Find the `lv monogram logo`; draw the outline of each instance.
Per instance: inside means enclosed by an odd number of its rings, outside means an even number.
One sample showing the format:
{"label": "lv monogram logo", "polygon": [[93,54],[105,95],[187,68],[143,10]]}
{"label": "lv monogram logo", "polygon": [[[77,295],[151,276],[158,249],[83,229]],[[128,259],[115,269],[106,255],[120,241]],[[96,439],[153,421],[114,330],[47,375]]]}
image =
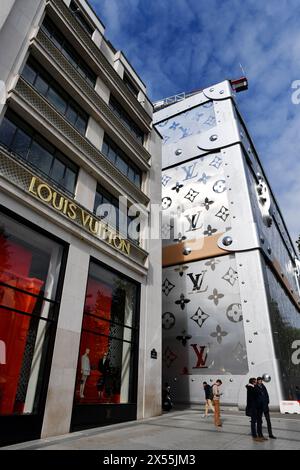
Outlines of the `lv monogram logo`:
{"label": "lv monogram logo", "polygon": [[193,349],[196,355],[196,360],[197,360],[196,364],[193,368],[193,369],[200,368],[207,368],[206,364],[205,366],[207,359],[207,353],[204,355],[206,347],[207,346],[199,346],[199,348],[198,349],[197,344],[191,344],[191,346]]}
{"label": "lv monogram logo", "polygon": [[203,225],[204,224],[202,224],[198,226],[199,216],[200,218],[201,211],[198,211],[197,213],[191,215],[187,215],[183,216],[186,217],[190,225],[189,229],[186,231],[192,231],[200,229]]}
{"label": "lv monogram logo", "polygon": [[182,166],[182,168],[185,172],[186,173],[184,181],[194,178],[198,176],[198,172],[195,174],[194,175],[195,168],[197,164],[197,162],[195,162],[191,165],[187,166]]}
{"label": "lv monogram logo", "polygon": [[208,288],[208,284],[205,289],[204,287],[201,291],[201,288],[204,280],[205,274],[208,271],[204,270],[199,273],[194,275],[193,273],[187,273],[187,275],[190,279],[192,281],[193,287],[193,291],[197,291],[198,293],[205,292],[206,292]]}

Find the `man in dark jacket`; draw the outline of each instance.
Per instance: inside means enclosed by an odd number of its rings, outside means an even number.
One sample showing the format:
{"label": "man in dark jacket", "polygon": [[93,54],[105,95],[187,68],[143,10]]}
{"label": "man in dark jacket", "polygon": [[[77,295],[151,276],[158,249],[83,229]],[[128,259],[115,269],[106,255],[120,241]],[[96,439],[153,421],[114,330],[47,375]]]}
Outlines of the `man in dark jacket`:
{"label": "man in dark jacket", "polygon": [[269,397],[268,392],[265,386],[262,382],[262,377],[257,377],[257,385],[256,385],[259,392],[259,402],[266,420],[269,436],[272,440],[277,438],[273,435],[271,423],[269,411]]}
{"label": "man in dark jacket", "polygon": [[213,411],[214,414],[215,410],[212,403],[213,398],[212,387],[205,381],[204,383],[203,381],[203,386],[205,394],[205,411],[203,415],[204,419],[205,418],[208,416],[209,408]]}
{"label": "man in dark jacket", "polygon": [[251,432],[253,440],[257,442],[261,442],[267,440],[262,433],[262,414],[263,410],[260,401],[259,390],[257,389],[256,382],[256,378],[250,378],[249,382],[246,386],[247,392],[247,396],[246,415],[251,417]]}

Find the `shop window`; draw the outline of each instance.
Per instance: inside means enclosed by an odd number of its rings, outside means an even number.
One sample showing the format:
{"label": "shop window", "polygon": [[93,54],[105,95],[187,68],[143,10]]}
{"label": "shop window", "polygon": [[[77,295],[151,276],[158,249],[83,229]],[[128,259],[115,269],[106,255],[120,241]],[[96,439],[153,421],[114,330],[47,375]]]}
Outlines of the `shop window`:
{"label": "shop window", "polygon": [[134,399],[135,386],[134,381],[134,366],[136,358],[138,345],[137,339],[138,329],[136,319],[136,314],[138,295],[138,288],[137,284],[110,270],[91,261],[88,279],[83,321],[77,373],[75,396],[75,403],[79,405],[83,404],[132,403]]}
{"label": "shop window", "polygon": [[58,281],[62,260],[63,250],[62,246],[0,212],[0,341],[5,350],[5,356],[0,362],[0,415],[11,415],[38,414],[50,338],[54,332],[54,326],[57,319],[57,305],[56,300]]}

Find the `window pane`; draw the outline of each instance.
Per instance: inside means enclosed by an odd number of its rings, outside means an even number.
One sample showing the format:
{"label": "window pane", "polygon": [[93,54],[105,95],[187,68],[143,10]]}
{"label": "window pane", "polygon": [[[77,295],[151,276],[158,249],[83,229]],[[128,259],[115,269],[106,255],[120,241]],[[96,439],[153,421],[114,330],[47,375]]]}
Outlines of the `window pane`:
{"label": "window pane", "polygon": [[48,93],[47,98],[53,105],[57,110],[63,114],[65,113],[66,109],[66,101],[51,87],[50,86]]}
{"label": "window pane", "polygon": [[35,84],[35,88],[39,91],[39,93],[45,96],[47,94],[48,88],[48,83],[39,75],[36,80]]}
{"label": "window pane", "polygon": [[103,200],[102,194],[97,191],[95,196],[94,207],[94,212],[97,216],[98,215],[97,212],[98,207],[102,204],[102,198]]}
{"label": "window pane", "polygon": [[78,60],[76,55],[74,52],[73,48],[71,48],[66,42],[62,50],[63,53],[72,65],[76,68],[77,68],[77,64]]}
{"label": "window pane", "polygon": [[86,130],[87,122],[84,118],[79,115],[77,120],[75,128],[76,127],[79,131],[80,132],[84,135]]}
{"label": "window pane", "polygon": [[10,147],[16,128],[16,126],[10,121],[6,118],[4,118],[0,127],[0,142],[7,147]]}
{"label": "window pane", "polygon": [[39,169],[39,170],[48,175],[50,171],[53,158],[53,156],[45,149],[40,145],[37,142],[33,141],[28,158],[28,161],[33,165]]}
{"label": "window pane", "polygon": [[95,86],[96,80],[96,76],[92,75],[89,71],[86,76],[86,79],[89,84],[94,88]]}
{"label": "window pane", "polygon": [[64,187],[69,191],[72,193],[74,193],[76,180],[76,173],[70,169],[68,168],[66,168],[65,176],[64,181]]}
{"label": "window pane", "polygon": [[139,173],[136,173],[135,176],[135,184],[140,187],[141,185],[141,177]]}
{"label": "window pane", "polygon": [[31,137],[20,129],[18,129],[14,139],[11,147],[13,151],[20,155],[21,156],[26,159],[30,145],[31,141]]}
{"label": "window pane", "polygon": [[59,160],[55,159],[52,169],[51,174],[51,178],[59,184],[63,184],[63,181],[65,169],[65,165],[60,162]]}
{"label": "window pane", "polygon": [[30,83],[33,84],[36,77],[36,73],[32,68],[30,65],[26,64],[24,68],[22,73],[22,77]]}
{"label": "window pane", "polygon": [[103,142],[102,149],[102,153],[107,156],[109,151],[109,147],[107,143],[104,141]]}
{"label": "window pane", "polygon": [[115,163],[117,155],[116,154],[114,150],[110,147],[109,150],[108,155],[107,155],[109,160],[113,163]]}
{"label": "window pane", "polygon": [[56,31],[52,34],[51,38],[53,42],[57,47],[57,48],[61,50],[62,49],[62,45],[64,41],[63,37]]}
{"label": "window pane", "polygon": [[127,176],[128,166],[126,162],[118,156],[117,158],[116,165],[119,170],[125,175]]}
{"label": "window pane", "polygon": [[128,177],[130,180],[131,181],[134,183],[135,181],[135,174],[134,170],[130,167],[129,166],[128,173]]}
{"label": "window pane", "polygon": [[77,115],[77,111],[70,105],[69,105],[66,113],[66,117],[70,123],[72,123],[74,125],[77,119],[78,113]]}

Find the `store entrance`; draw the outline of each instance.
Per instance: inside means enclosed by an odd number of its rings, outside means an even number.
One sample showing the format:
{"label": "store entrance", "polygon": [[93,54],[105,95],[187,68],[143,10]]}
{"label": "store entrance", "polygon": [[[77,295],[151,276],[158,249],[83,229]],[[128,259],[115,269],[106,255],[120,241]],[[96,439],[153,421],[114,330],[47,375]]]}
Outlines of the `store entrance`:
{"label": "store entrance", "polygon": [[81,339],[77,370],[71,431],[84,428],[101,426],[136,419],[137,358],[138,348],[138,328],[137,317],[139,290],[138,284],[126,278],[122,275],[94,261],[91,261],[89,272],[84,310]]}

